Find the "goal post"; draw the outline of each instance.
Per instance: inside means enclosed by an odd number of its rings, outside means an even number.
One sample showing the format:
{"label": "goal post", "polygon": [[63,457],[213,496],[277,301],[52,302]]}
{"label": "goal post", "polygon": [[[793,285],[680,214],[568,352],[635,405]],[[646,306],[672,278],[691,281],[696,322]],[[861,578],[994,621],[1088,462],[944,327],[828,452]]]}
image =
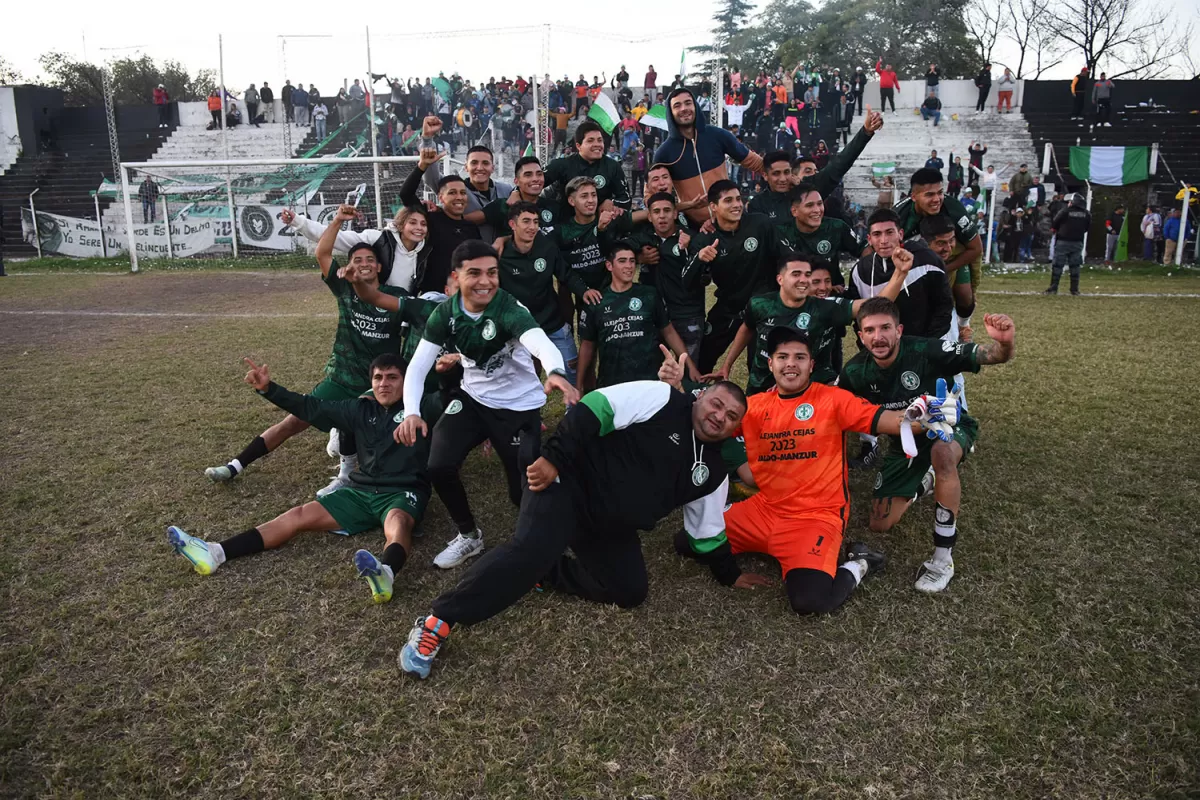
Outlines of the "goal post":
{"label": "goal post", "polygon": [[[141,263],[163,260],[196,259],[198,267],[207,259],[257,268],[277,268],[312,265],[315,242],[283,222],[283,211],[302,214],[324,227],[341,203],[352,202],[360,208],[361,217],[348,225],[356,229],[383,229],[401,207],[400,188],[419,160],[417,156],[292,158],[127,162],[120,163],[120,184],[103,188],[99,194],[120,201],[109,208],[103,225],[111,237],[129,250],[131,270],[137,272]],[[425,200],[433,196],[423,186],[417,195]]]}

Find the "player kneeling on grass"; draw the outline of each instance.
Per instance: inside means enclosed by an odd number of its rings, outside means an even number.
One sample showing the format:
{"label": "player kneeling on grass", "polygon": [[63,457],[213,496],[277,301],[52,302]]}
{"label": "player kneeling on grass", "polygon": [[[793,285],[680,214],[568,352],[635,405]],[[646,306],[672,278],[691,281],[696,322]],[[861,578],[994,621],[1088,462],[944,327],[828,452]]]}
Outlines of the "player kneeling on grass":
{"label": "player kneeling on grass", "polygon": [[649,530],[679,506],[683,506],[685,523],[697,540],[713,543],[705,551],[711,559],[727,555],[722,514],[728,483],[720,445],[740,425],[746,402],[740,387],[728,382],[717,383],[694,398],[660,381],[636,381],[589,392],[564,419],[542,449],[543,456],[527,466],[525,485],[514,537],[487,554],[466,573],[458,586],[434,600],[431,615],[418,619],[399,657],[401,669],[427,678],[433,660],[454,626],[478,623],[497,615],[538,585],[598,602],[629,608],[642,604],[649,590],[638,530]]}
{"label": "player kneeling on grass", "polygon": [[[332,401],[353,399],[367,391],[373,382],[368,367],[377,355],[399,352],[401,345],[401,325],[420,310],[421,303],[406,306],[405,290],[390,286],[379,286],[379,260],[371,246],[364,243],[354,244],[350,249],[348,266],[340,272],[353,272],[356,278],[397,299],[391,310],[385,310],[360,300],[349,282],[340,275],[332,255],[336,239],[343,223],[356,217],[358,211],[351,205],[342,205],[327,227],[317,246],[316,255],[323,280],[337,299],[339,316],[332,352],[325,368],[326,377],[311,391],[313,397]],[[212,481],[223,482],[231,480],[241,473],[249,464],[275,450],[279,445],[310,427],[309,423],[295,415],[290,415],[254,439],[237,457],[225,465],[206,469],[205,473]],[[319,497],[348,485],[350,475],[357,467],[356,445],[351,435],[337,438],[342,461],[339,473],[329,485],[317,492]]]}
{"label": "player kneeling on grass", "polygon": [[845,431],[898,434],[933,420],[929,413],[910,421],[905,410],[889,411],[860,399],[844,389],[811,381],[814,359],[808,333],[780,325],[767,333],[765,350],[775,385],[773,389],[751,396],[741,429],[751,470],[760,492],[725,509],[724,520],[728,547],[718,559],[712,557],[714,540],[679,531],[675,548],[682,555],[708,562],[715,578],[723,584],[742,586],[770,584],[765,577],[741,572],[732,555],[745,552],[765,553],[779,560],[790,604],[798,614],[828,612],[841,606],[867,574],[883,568],[886,556],[856,541],[849,544],[843,565],[837,566],[849,509],[844,437]]}
{"label": "player kneeling on grass", "polygon": [[414,525],[420,521],[430,493],[425,467],[428,454],[427,439],[408,447],[395,441],[394,432],[401,422],[404,376],[398,354],[376,356],[370,367],[372,395],[349,400],[330,400],[294,393],[272,382],[266,365],[258,366],[246,358],[250,370],[244,378],[260,395],[306,423],[321,428],[336,427],[353,434],[358,448],[358,468],[351,474],[348,485],[314,501],[293,508],[272,520],[218,543],[193,537],[174,525],[168,528],[168,540],[177,552],[189,560],[198,574],[209,575],[227,560],[282,546],[303,531],[344,531],[351,535],[383,525],[386,543],[381,560],[365,550],[355,552],[354,565],[369,584],[376,603],[391,600],[395,576],[408,558]]}
{"label": "player kneeling on grass", "polygon": [[1012,319],[1002,314],[985,314],[984,324],[992,344],[956,343],[938,339],[904,336],[896,305],[883,298],[871,298],[858,311],[859,338],[865,348],[844,366],[838,385],[863,398],[891,409],[908,408],[922,394],[949,398],[941,404],[943,421],[952,426],[951,437],[935,440],[920,438],[911,456],[893,449],[886,454],[876,478],[870,528],[881,533],[895,525],[915,500],[934,491],[934,555],[921,566],[915,586],[920,591],[930,593],[943,591],[955,573],[952,550],[956,543],[956,519],[960,509],[961,487],[958,468],[978,436],[978,423],[959,408],[955,391],[947,395],[945,385],[961,372],[977,373],[983,365],[1005,363],[1013,358],[1015,329]]}

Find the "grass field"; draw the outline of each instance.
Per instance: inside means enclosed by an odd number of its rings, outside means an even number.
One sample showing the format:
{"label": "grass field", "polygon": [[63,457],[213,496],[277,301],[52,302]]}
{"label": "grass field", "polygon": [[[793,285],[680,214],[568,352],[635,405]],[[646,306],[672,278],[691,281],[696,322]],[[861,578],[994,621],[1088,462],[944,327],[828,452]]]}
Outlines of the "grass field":
{"label": "grass field", "polygon": [[[349,560],[359,546],[378,551],[383,537],[306,534],[282,550],[230,564],[209,579],[195,575],[165,544],[166,524],[220,539],[310,498],[333,469],[320,434],[295,439],[227,487],[207,483],[201,470],[229,458],[281,414],[241,383],[243,355],[265,360],[282,385],[305,390],[317,381],[332,338],[334,303],[313,272],[155,271],[135,276],[44,274],[0,280],[0,372],[4,377],[0,561],[0,795],[95,797],[801,797],[1196,797],[1200,792],[1199,459],[1189,441],[1197,417],[1192,356],[1200,351],[1200,275],[1137,268],[1085,273],[1085,292],[1182,296],[1042,298],[1045,274],[990,277],[979,310],[1010,312],[1018,325],[1016,361],[971,378],[967,388],[982,438],[965,468],[956,579],[942,596],[922,597],[911,588],[916,569],[931,551],[932,507],[921,503],[890,535],[873,536],[864,530],[871,475],[856,473],[852,533],[886,548],[892,563],[834,616],[801,619],[789,610],[780,587],[746,593],[724,588],[670,549],[678,515],[643,537],[651,582],[650,600],[633,612],[533,594],[490,623],[457,631],[425,683],[400,676],[395,655],[412,621],[458,577],[428,564],[450,534],[444,511],[436,501],[390,605],[375,606]],[[466,471],[489,542],[507,539],[514,519],[497,466],[476,453]],[[775,564],[751,558],[742,566],[778,578]]]}

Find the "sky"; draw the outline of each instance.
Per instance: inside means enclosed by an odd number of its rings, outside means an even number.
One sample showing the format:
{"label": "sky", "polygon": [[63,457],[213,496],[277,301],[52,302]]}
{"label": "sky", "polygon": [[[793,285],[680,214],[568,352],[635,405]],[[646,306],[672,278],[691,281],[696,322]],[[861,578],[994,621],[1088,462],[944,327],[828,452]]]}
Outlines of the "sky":
{"label": "sky", "polygon": [[[100,4],[78,0],[57,0],[53,40],[47,37],[45,13],[37,4],[12,4],[5,13],[5,36],[0,52],[30,83],[39,75],[38,55],[54,48],[94,62],[145,54],[158,61],[174,58],[194,71],[204,68],[218,69],[222,62],[218,36],[222,39],[226,85],[240,91],[250,83],[280,86],[285,79],[316,84],[323,94],[333,95],[346,79],[363,78],[368,71],[366,23],[348,19],[325,3],[301,0],[284,5],[206,0],[201,13],[192,5],[155,4],[118,0]],[[608,0],[602,3],[528,1],[519,7],[540,12],[529,24],[497,12],[507,5],[488,0],[456,0],[440,14],[438,5],[427,2],[390,26],[376,20],[370,31],[372,71],[400,77],[422,77],[456,71],[473,80],[543,71],[545,62],[554,78],[614,74],[623,63],[637,86],[650,63],[656,65],[660,83],[669,82],[678,69],[683,48],[708,42],[715,0],[649,3],[644,0]],[[1178,21],[1200,21],[1200,0],[1174,0]],[[1065,78],[1077,71],[1079,59],[1073,58],[1045,77]],[[1002,42],[992,57],[996,63],[1007,61],[1011,50]],[[696,64],[702,56],[688,53],[688,63]],[[547,36],[542,23],[554,20]]]}

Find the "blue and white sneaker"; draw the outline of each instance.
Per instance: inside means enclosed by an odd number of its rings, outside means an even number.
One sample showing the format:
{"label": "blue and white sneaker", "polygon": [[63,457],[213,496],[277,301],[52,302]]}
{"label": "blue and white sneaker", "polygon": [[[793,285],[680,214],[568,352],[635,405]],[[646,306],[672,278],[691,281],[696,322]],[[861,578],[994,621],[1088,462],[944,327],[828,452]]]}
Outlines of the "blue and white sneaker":
{"label": "blue and white sneaker", "polygon": [[428,677],[434,659],[450,633],[450,625],[430,614],[428,617],[418,619],[410,633],[407,642],[401,650],[398,659],[400,668],[423,679]]}
{"label": "blue and white sneaker", "polygon": [[381,563],[373,554],[366,550],[360,549],[354,554],[353,563],[359,575],[367,580],[372,592],[372,597],[375,603],[385,603],[391,600],[393,592],[394,576],[391,568]]}
{"label": "blue and white sneaker", "polygon": [[211,575],[219,565],[217,560],[204,540],[192,536],[175,526],[169,526],[167,530],[169,542],[176,552],[191,562],[195,571],[202,575]]}

